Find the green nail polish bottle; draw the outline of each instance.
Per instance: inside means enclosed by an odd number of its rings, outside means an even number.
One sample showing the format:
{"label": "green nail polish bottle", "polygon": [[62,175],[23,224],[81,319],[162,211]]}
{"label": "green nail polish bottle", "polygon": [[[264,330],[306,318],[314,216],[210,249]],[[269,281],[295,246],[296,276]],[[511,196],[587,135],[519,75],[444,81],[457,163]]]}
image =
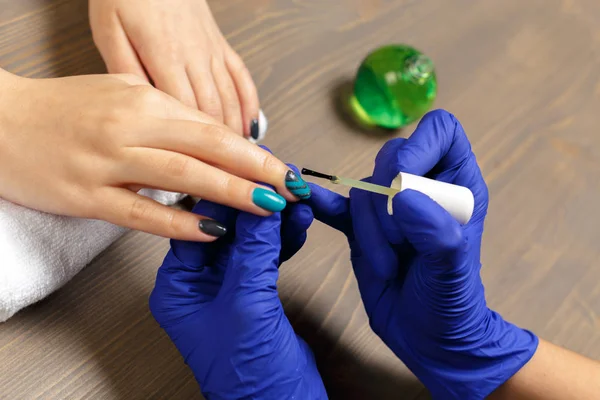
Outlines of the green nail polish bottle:
{"label": "green nail polish bottle", "polygon": [[354,85],[354,93],[350,100],[350,106],[356,117],[363,123],[367,125],[393,129],[401,128],[421,118],[431,107],[435,100],[437,92],[437,82],[433,62],[426,56],[414,48],[404,45],[390,45],[378,49],[368,55],[359,68]]}

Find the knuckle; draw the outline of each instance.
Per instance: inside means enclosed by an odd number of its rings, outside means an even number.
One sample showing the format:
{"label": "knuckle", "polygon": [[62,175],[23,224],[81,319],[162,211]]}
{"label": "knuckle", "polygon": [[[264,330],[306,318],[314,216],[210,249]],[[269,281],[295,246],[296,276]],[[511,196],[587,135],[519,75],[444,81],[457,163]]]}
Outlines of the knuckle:
{"label": "knuckle", "polygon": [[240,56],[235,50],[231,49],[229,51],[229,61],[230,65],[233,69],[237,69],[237,70],[245,68],[245,64]]}
{"label": "knuckle", "polygon": [[169,237],[175,237],[184,230],[185,221],[177,211],[173,209],[169,208],[164,210],[164,214],[160,216],[164,229]]}
{"label": "knuckle", "polygon": [[437,235],[437,246],[440,252],[444,254],[451,254],[456,253],[463,249],[466,243],[462,228],[458,224],[453,221],[448,221],[447,225],[442,228],[443,235]]}
{"label": "knuckle", "polygon": [[214,96],[209,99],[209,100],[205,101],[202,107],[202,111],[205,113],[218,120],[222,120],[223,114],[222,107],[220,101]]}
{"label": "knuckle", "polygon": [[[127,111],[120,107],[111,107],[103,113],[99,121],[97,121],[97,125],[92,129],[98,128],[104,138],[114,138],[121,135],[124,130],[127,123],[128,116]],[[113,143],[112,139],[104,140],[104,144]]]}
{"label": "knuckle", "polygon": [[224,99],[223,104],[224,102],[224,107],[232,114],[239,114],[240,108],[240,104],[238,98],[231,95]]}
{"label": "knuckle", "polygon": [[217,148],[221,148],[224,151],[228,151],[232,148],[236,146],[236,139],[235,135],[232,135],[231,132],[224,128],[216,126],[208,127],[206,131],[208,135],[216,140],[215,144]]}
{"label": "knuckle", "polygon": [[120,74],[120,78],[126,82],[131,85],[140,86],[148,86],[148,82],[146,81],[141,77],[137,75],[130,73],[122,73],[124,74]]}
{"label": "knuckle", "polygon": [[102,219],[103,215],[103,208],[100,202],[96,201],[90,201],[90,199],[97,199],[101,197],[94,197],[96,191],[92,188],[86,187],[78,185],[74,185],[65,189],[62,191],[63,197],[66,200],[64,205],[70,210],[70,215],[74,217],[96,219]]}
{"label": "knuckle", "polygon": [[138,85],[130,88],[130,92],[132,97],[131,100],[133,103],[135,109],[139,111],[144,111],[153,109],[157,107],[162,102],[163,98],[162,94],[157,90],[149,86],[143,85]]}
{"label": "knuckle", "polygon": [[280,162],[273,155],[269,154],[265,154],[260,162],[260,167],[263,173],[267,175],[269,175],[273,173],[278,170],[279,164]]}
{"label": "knuckle", "polygon": [[183,93],[185,94],[180,94],[173,97],[180,99],[181,102],[186,106],[193,109],[198,109],[198,106],[195,97],[191,94],[187,94]]}
{"label": "knuckle", "polygon": [[184,178],[188,175],[190,167],[190,160],[178,155],[174,155],[176,156],[171,156],[167,159],[163,167],[163,173],[167,176],[178,178]]}
{"label": "knuckle", "polygon": [[[177,41],[172,41],[170,40],[163,43],[163,49],[162,51],[166,59],[172,62],[179,62],[181,59],[181,50],[180,46]],[[177,37],[176,35],[172,37]]]}
{"label": "knuckle", "polygon": [[430,119],[440,121],[447,121],[445,120],[454,121],[454,118],[455,119],[453,115],[447,111],[442,109],[436,109],[431,111],[430,111],[422,118],[426,119]]}
{"label": "knuckle", "polygon": [[135,225],[140,222],[152,219],[153,213],[153,207],[150,206],[149,203],[144,200],[140,199],[135,199],[131,204],[127,213],[127,218],[129,222]]}
{"label": "knuckle", "polygon": [[230,55],[229,62],[229,68],[234,72],[239,75],[244,76],[251,76],[250,72],[240,55],[236,52],[232,50]]}
{"label": "knuckle", "polygon": [[436,127],[437,133],[441,140],[448,143],[448,144],[458,142],[468,142],[466,135],[459,122],[454,115],[443,109],[437,109],[427,113],[422,119],[421,123],[425,124],[429,124]]}
{"label": "knuckle", "polygon": [[186,224],[186,220],[185,215],[181,213],[171,209],[168,210],[166,217],[168,222],[167,224],[170,234],[170,236],[174,237],[180,232],[184,232]]}
{"label": "knuckle", "polygon": [[177,211],[173,209],[167,208],[163,210],[156,207],[152,202],[141,199],[137,199],[133,201],[128,210],[127,219],[129,226],[134,227],[144,226],[151,224],[155,227],[159,228],[162,234],[171,237],[175,237],[177,233],[182,231],[184,224],[181,217],[179,217]]}
{"label": "knuckle", "polygon": [[239,185],[234,183],[231,176],[224,176],[219,182],[217,186],[221,188],[221,192],[226,194],[227,199],[237,199],[239,196]]}

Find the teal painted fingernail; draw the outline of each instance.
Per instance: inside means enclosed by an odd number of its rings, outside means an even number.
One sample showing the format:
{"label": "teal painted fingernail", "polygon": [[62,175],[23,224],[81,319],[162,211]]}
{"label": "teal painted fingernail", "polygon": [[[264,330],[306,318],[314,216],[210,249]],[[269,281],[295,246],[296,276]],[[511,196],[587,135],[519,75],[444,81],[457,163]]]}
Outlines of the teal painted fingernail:
{"label": "teal painted fingernail", "polygon": [[293,171],[289,170],[286,175],[285,179],[285,183],[288,190],[297,197],[303,200],[310,198],[311,194],[311,190],[304,180]]}
{"label": "teal painted fingernail", "polygon": [[262,188],[255,188],[252,194],[252,199],[254,204],[268,211],[273,212],[278,212],[283,210],[286,206],[286,201],[283,197],[272,191]]}

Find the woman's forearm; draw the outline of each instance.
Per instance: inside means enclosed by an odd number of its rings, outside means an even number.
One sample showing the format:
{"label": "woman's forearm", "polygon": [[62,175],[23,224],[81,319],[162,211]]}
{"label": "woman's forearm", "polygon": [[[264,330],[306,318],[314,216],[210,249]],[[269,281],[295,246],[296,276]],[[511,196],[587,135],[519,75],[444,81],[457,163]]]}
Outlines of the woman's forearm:
{"label": "woman's forearm", "polygon": [[2,89],[0,92],[0,100],[4,99],[7,95],[5,84],[9,84],[11,82],[16,81],[19,77],[1,68],[0,69],[0,84]]}
{"label": "woman's forearm", "polygon": [[13,89],[12,87],[16,78],[15,76],[4,70],[0,68],[0,163],[2,159],[2,146],[1,144],[5,142],[4,138],[6,134],[6,122],[6,118],[9,113],[8,108],[10,102],[9,98],[10,94]]}
{"label": "woman's forearm", "polygon": [[568,350],[552,344],[544,340],[540,340],[539,346],[533,358],[513,377],[490,396],[491,400],[502,400],[506,399],[517,400],[567,400],[592,399],[600,397],[600,363]]}
{"label": "woman's forearm", "polygon": [[13,96],[17,82],[24,79],[10,73],[4,69],[0,68],[0,108],[0,122],[2,121],[2,117],[8,115],[8,107],[14,102],[13,100],[14,96]]}

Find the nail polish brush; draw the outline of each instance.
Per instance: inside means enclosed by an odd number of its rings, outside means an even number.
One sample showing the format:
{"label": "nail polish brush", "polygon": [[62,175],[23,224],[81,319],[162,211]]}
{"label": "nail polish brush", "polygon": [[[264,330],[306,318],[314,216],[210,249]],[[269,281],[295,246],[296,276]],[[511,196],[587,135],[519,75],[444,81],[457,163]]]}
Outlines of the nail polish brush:
{"label": "nail polish brush", "polygon": [[474,198],[472,193],[468,188],[415,175],[402,172],[394,179],[389,187],[378,185],[357,180],[334,175],[330,175],[303,168],[301,174],[328,180],[333,183],[347,186],[379,194],[388,196],[388,214],[393,216],[392,200],[395,195],[400,192],[407,189],[416,190],[429,196],[454,217],[459,223],[464,224],[468,223],[472,215],[474,206]]}

